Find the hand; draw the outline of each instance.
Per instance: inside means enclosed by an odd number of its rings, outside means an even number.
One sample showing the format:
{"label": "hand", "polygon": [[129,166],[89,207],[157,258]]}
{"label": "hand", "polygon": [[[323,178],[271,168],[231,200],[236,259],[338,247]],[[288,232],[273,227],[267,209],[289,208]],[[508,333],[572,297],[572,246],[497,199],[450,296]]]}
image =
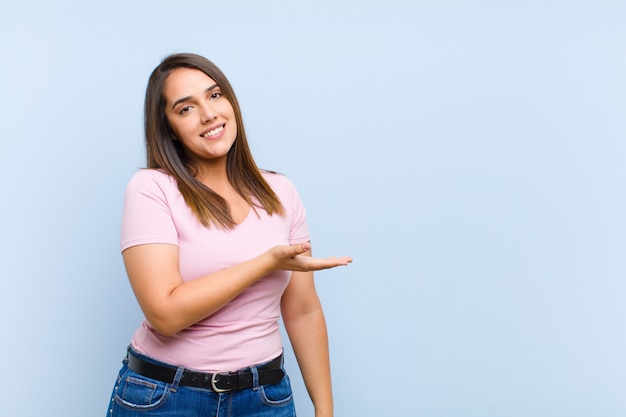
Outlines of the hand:
{"label": "hand", "polygon": [[311,248],[310,243],[306,242],[301,244],[277,246],[267,251],[274,263],[274,270],[285,270],[305,272],[321,270],[333,268],[339,266],[345,266],[352,262],[351,257],[340,257],[316,258],[310,256],[310,251]]}

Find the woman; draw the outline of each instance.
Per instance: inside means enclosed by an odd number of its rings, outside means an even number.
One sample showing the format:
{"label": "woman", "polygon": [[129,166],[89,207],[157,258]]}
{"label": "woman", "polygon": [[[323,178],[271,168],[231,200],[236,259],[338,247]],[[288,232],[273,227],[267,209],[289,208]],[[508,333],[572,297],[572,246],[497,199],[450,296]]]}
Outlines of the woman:
{"label": "woman", "polygon": [[224,74],[209,60],[191,53],[168,56],[152,73],[147,88],[145,104],[145,127],[148,169],[139,171],[130,181],[126,191],[122,227],[121,248],[128,277],[145,319],[134,335],[111,398],[108,416],[294,416],[295,412],[288,376],[284,372],[278,319],[281,315],[318,417],[333,415],[326,325],[314,284],[312,272],[351,263],[350,257],[312,258],[305,212],[296,190],[285,176],[257,169],[249,149],[237,100]]}

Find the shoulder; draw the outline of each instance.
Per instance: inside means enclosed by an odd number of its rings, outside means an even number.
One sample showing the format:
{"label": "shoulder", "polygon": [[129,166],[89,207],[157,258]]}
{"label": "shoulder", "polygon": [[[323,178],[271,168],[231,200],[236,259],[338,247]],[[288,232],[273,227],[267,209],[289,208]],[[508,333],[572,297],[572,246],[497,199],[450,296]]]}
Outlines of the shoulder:
{"label": "shoulder", "polygon": [[176,180],[164,171],[152,169],[141,169],[132,176],[127,185],[125,192],[125,198],[128,202],[147,201],[171,202],[176,201],[182,197],[178,188]]}
{"label": "shoulder", "polygon": [[136,172],[131,178],[130,182],[137,182],[141,183],[145,182],[170,183],[174,183],[175,179],[165,172],[159,169],[152,169],[144,168]]}
{"label": "shoulder", "polygon": [[294,183],[286,176],[282,174],[269,171],[262,171],[264,178],[278,197],[288,213],[304,213],[304,207],[300,195]]}
{"label": "shoulder", "polygon": [[160,189],[164,191],[174,188],[175,190],[177,186],[175,179],[163,171],[154,169],[141,169],[132,176],[128,183],[127,190],[141,190]]}
{"label": "shoulder", "polygon": [[294,184],[290,181],[288,177],[283,174],[271,171],[261,170],[263,177],[274,191],[278,194],[285,192],[289,193],[296,192],[296,188]]}

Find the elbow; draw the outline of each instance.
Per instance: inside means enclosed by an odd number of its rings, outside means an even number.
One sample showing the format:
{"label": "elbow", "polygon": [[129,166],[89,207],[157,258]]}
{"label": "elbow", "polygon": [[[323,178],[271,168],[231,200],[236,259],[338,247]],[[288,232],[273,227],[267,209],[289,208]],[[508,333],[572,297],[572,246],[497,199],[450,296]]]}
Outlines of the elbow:
{"label": "elbow", "polygon": [[183,329],[179,324],[170,319],[167,319],[155,317],[147,317],[146,315],[146,319],[151,329],[155,331],[161,335],[167,337],[171,337],[175,335]]}
{"label": "elbow", "polygon": [[198,317],[191,312],[172,303],[169,303],[165,300],[158,304],[148,306],[142,309],[147,322],[152,330],[165,337],[171,337],[192,325],[202,319],[202,316]]}
{"label": "elbow", "polygon": [[162,336],[167,337],[171,337],[177,334],[180,330],[161,326],[159,327],[152,326],[153,330],[154,330]]}

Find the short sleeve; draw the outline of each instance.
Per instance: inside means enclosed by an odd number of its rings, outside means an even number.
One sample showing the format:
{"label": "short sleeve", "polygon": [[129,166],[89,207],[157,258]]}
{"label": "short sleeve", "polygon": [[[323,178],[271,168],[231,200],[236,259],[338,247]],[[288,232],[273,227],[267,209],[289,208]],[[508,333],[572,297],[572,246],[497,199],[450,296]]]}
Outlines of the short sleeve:
{"label": "short sleeve", "polygon": [[136,173],[128,183],[125,194],[122,220],[120,246],[122,251],[130,247],[143,244],[158,243],[164,243],[178,245],[178,233],[170,209],[171,205],[169,200],[172,196],[171,189],[177,189],[175,182],[171,177],[161,172],[154,170],[145,169]]}
{"label": "short sleeve", "polygon": [[310,234],[307,222],[306,211],[305,207],[295,186],[286,176],[278,173],[268,172],[264,172],[264,176],[274,191],[278,196],[286,211],[287,217],[290,223],[289,236],[289,244],[295,244],[302,243],[310,240]]}
{"label": "short sleeve", "polygon": [[302,243],[310,240],[310,235],[306,215],[306,210],[304,205],[297,190],[293,184],[289,183],[292,190],[292,223],[289,240],[290,240],[290,244]]}

